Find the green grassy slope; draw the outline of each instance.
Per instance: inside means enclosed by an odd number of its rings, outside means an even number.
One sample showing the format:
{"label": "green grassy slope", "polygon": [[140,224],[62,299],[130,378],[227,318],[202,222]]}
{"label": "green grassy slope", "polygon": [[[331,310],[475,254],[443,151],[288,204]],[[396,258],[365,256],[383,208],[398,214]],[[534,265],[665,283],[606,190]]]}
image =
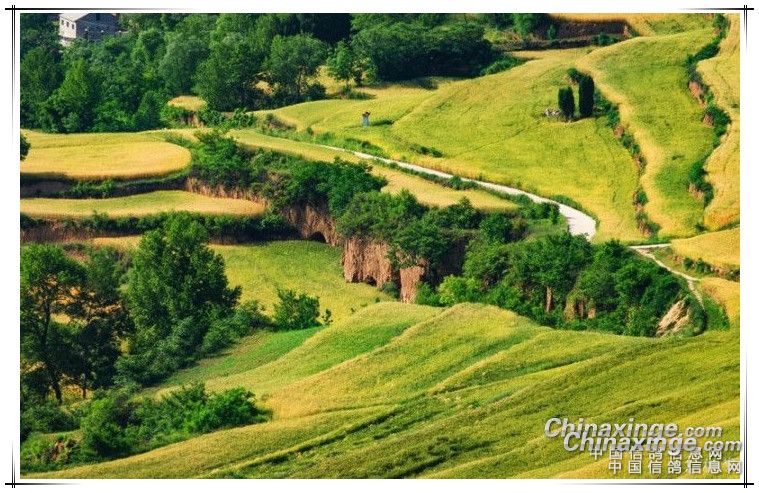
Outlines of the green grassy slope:
{"label": "green grassy slope", "polygon": [[[382,305],[370,307],[339,325],[325,329],[271,364],[279,370],[265,405],[274,410],[273,422],[218,432],[117,461],[44,474],[48,477],[503,477],[526,476],[607,477],[605,460],[596,462],[587,454],[565,453],[559,441],[543,438],[543,425],[550,416],[584,417],[596,421],[625,421],[633,415],[638,421],[724,426],[724,437],[737,438],[739,407],[739,359],[737,331],[708,333],[694,338],[647,339],[550,330],[506,311],[480,305],[460,305],[437,313],[411,314],[420,307],[394,304],[382,311]],[[322,371],[306,362],[306,373],[298,362],[326,355],[319,338],[338,340],[350,325],[373,319],[379,326],[397,319],[405,309],[407,321],[422,320],[396,336],[361,348],[364,353],[346,361],[336,358]],[[365,325],[358,333],[369,333]]]}
{"label": "green grassy slope", "polygon": [[247,245],[214,245],[213,248],[223,256],[230,284],[242,286],[243,292],[242,299],[256,299],[263,303],[268,313],[272,312],[272,307],[277,301],[276,288],[291,289],[320,297],[320,310],[331,309],[334,320],[338,320],[367,305],[380,301],[390,300],[389,296],[381,292],[377,288],[361,283],[346,283],[342,275],[341,252],[339,248],[312,241],[278,241],[266,243],[258,243]]}
{"label": "green grassy slope", "polygon": [[[239,245],[211,245],[225,260],[226,270],[230,285],[242,287],[242,300],[257,300],[264,304],[265,311],[271,315],[273,306],[278,300],[276,288],[291,289],[320,297],[320,310],[331,309],[333,320],[338,321],[348,316],[354,311],[378,302],[391,300],[389,296],[372,286],[361,283],[346,283],[342,275],[341,250],[319,242],[299,240],[263,242]],[[133,249],[139,244],[140,236],[94,238],[91,243],[97,246],[109,246],[123,250]],[[278,335],[271,342],[278,345],[280,338],[288,339],[289,335]]]}
{"label": "green grassy slope", "polygon": [[619,104],[621,123],[628,126],[640,146],[648,164],[641,181],[649,199],[646,210],[651,219],[662,226],[660,234],[666,236],[684,236],[694,233],[696,224],[701,221],[703,213],[702,202],[688,193],[688,173],[692,164],[710,153],[713,130],[701,122],[702,108],[688,91],[684,62],[687,54],[694,53],[711,40],[712,29],[702,29],[667,36],[635,38],[592,53],[578,61],[578,68],[593,75],[597,85],[608,98]]}
{"label": "green grassy slope", "polygon": [[[414,89],[400,86],[391,86],[374,91],[375,99],[363,101],[335,100],[301,104],[273,111],[277,116],[302,128],[311,127],[318,132],[330,131],[346,136],[370,141],[390,151],[395,157],[411,159],[415,162],[463,176],[476,177],[525,187],[546,195],[562,194],[574,198],[600,218],[599,239],[618,237],[625,239],[639,239],[631,203],[637,180],[635,167],[625,150],[616,142],[611,130],[600,120],[583,120],[569,124],[546,118],[541,114],[546,107],[555,107],[557,89],[566,84],[566,71],[585,51],[573,50],[567,53],[532,61],[506,72],[467,81],[440,83],[436,89]],[[436,148],[445,155],[441,158],[416,155],[409,149],[412,144]],[[375,123],[383,123],[365,129],[360,126],[360,115],[365,109],[370,110]]]}
{"label": "green grassy slope", "polygon": [[332,367],[384,344],[411,326],[433,317],[440,309],[417,305],[407,305],[399,303],[380,303],[368,307],[361,311],[362,317],[351,317],[328,328],[322,329],[315,335],[280,358],[249,370],[227,375],[215,375],[205,379],[206,385],[210,390],[222,390],[239,386],[254,388],[268,400],[269,393],[286,385]]}

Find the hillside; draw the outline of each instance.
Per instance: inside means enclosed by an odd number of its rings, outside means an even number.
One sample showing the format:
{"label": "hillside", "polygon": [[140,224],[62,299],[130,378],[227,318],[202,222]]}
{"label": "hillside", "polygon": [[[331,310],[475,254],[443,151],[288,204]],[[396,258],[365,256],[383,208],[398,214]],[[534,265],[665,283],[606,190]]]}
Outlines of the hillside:
{"label": "hillside", "polygon": [[[21,33],[26,47],[20,122],[32,149],[20,164],[20,469],[25,479],[186,478],[387,478],[736,479],[725,462],[746,455],[725,450],[720,474],[689,475],[684,452],[681,472],[656,474],[644,473],[609,472],[609,457],[565,450],[561,438],[545,437],[549,418],[600,423],[639,423],[722,428],[721,440],[741,440],[740,253],[740,18],[701,14],[259,14],[123,15],[124,35],[70,49],[35,37],[45,23]],[[346,39],[321,39],[340,24]],[[57,70],[45,87],[46,63]],[[567,87],[578,110],[567,109]]]}
{"label": "hillside", "polygon": [[[503,310],[479,305],[461,305],[441,312],[396,304],[368,307],[342,323],[323,330],[279,358],[240,372],[246,382],[268,383],[263,403],[275,411],[271,422],[218,432],[128,458],[40,475],[44,477],[574,477],[606,477],[606,462],[564,452],[560,443],[541,436],[545,419],[554,415],[624,421],[632,414],[639,420],[723,425],[726,436],[736,437],[738,424],[738,338],[736,332],[710,333],[697,338],[656,340],[548,330]],[[324,344],[344,349],[324,359]],[[388,324],[379,339],[368,320],[378,327]],[[356,326],[350,340],[341,336],[351,324]],[[651,381],[656,381],[661,391],[651,395]],[[208,366],[206,376],[225,369]],[[218,381],[231,381],[235,375],[221,377]]]}
{"label": "hillside", "polygon": [[727,36],[722,42],[717,56],[699,63],[698,68],[706,83],[710,86],[716,102],[730,117],[731,123],[720,145],[709,158],[705,167],[715,188],[715,196],[705,211],[704,223],[709,228],[718,228],[733,224],[740,219],[740,46],[740,23],[737,17],[733,16]]}

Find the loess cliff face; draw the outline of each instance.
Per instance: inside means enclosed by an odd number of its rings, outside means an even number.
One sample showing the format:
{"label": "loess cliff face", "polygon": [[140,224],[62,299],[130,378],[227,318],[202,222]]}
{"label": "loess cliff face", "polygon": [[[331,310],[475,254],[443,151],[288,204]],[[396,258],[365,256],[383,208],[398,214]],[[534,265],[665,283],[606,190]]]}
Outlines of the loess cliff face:
{"label": "loess cliff face", "polygon": [[[403,268],[394,267],[389,258],[390,248],[388,244],[373,239],[356,237],[342,238],[337,231],[335,221],[330,215],[326,205],[296,205],[282,211],[283,216],[297,232],[299,237],[309,240],[322,241],[332,246],[342,246],[342,262],[345,281],[350,282],[362,282],[380,287],[391,282],[399,288],[400,300],[404,302],[413,302],[416,298],[417,288],[420,282],[431,276],[425,262]],[[218,197],[245,199],[254,201],[267,205],[263,199],[246,190],[219,186],[212,187],[197,179],[188,178],[185,187],[187,191]],[[463,248],[455,248],[451,265],[460,265],[463,254]],[[459,269],[455,268],[446,273],[454,273]]]}
{"label": "loess cliff face", "polygon": [[248,190],[237,187],[227,187],[223,185],[212,186],[199,179],[192,177],[188,177],[185,182],[185,191],[214,197],[225,198],[243,199],[263,204],[265,206],[267,205],[265,200]]}
{"label": "loess cliff face", "polygon": [[296,230],[301,238],[311,240],[322,241],[332,246],[339,246],[342,241],[336,230],[335,221],[329,214],[325,206],[318,206],[306,205],[304,206],[293,206],[284,211],[283,214],[287,220]]}
{"label": "loess cliff face", "polygon": [[425,265],[416,265],[399,269],[393,266],[388,257],[391,248],[386,243],[371,239],[356,237],[351,237],[344,241],[342,260],[345,281],[350,282],[362,282],[381,287],[389,281],[399,286],[400,300],[404,302],[415,302],[418,284],[425,278],[426,270]]}

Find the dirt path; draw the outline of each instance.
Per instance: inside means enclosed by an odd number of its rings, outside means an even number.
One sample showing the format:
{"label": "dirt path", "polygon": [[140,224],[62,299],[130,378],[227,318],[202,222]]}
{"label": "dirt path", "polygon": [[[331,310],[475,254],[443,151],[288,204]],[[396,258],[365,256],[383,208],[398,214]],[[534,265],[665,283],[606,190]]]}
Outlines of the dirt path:
{"label": "dirt path", "polygon": [[651,250],[668,247],[670,243],[663,243],[665,244],[642,245],[635,245],[628,247],[643,256],[653,260],[656,264],[672,273],[673,274],[685,279],[689,289],[703,307],[703,299],[701,293],[696,287],[696,283],[699,279],[674,269],[670,267],[655,257]]}
{"label": "dirt path", "polygon": [[[560,214],[567,219],[569,232],[574,235],[585,235],[590,241],[596,233],[596,220],[585,213],[569,206],[516,188],[490,182],[465,178],[461,178],[462,181],[474,183],[483,188],[510,195],[524,195],[534,202],[539,203],[550,203],[558,205]],[[375,160],[394,165],[401,168],[423,173],[447,179],[452,178],[454,175],[414,164],[380,157],[361,152],[328,146],[321,146],[331,149],[350,153],[362,159]]]}

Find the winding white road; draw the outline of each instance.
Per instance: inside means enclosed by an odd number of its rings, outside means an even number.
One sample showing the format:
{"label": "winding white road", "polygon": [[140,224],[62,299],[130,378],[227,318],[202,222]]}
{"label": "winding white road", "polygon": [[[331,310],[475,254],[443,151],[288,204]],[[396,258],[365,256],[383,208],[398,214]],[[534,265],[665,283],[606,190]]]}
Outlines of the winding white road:
{"label": "winding white road", "polygon": [[[490,182],[465,178],[461,181],[472,182],[483,188],[510,195],[524,195],[534,202],[539,203],[552,203],[558,205],[560,214],[567,219],[569,232],[574,235],[584,235],[590,240],[596,233],[596,221],[586,213],[556,201],[515,188]],[[667,247],[668,243],[663,244],[635,245],[629,247],[634,251],[650,259],[663,268],[678,276],[682,277],[686,282],[689,289],[695,296],[699,303],[703,305],[702,295],[696,287],[698,279],[669,267],[654,256],[651,252],[652,249]],[[347,152],[363,159],[379,161],[406,169],[448,179],[453,178],[451,174],[409,163],[380,157],[357,151],[353,151],[341,148],[321,145],[323,147],[338,151]]]}
{"label": "winding white road", "polygon": [[[510,195],[524,195],[534,202],[539,203],[550,203],[558,205],[560,214],[567,219],[569,232],[574,235],[583,235],[590,239],[596,234],[596,221],[586,213],[556,201],[515,188],[490,182],[465,178],[461,178],[462,181],[474,183],[483,188]],[[406,169],[447,179],[451,179],[454,175],[414,164],[380,157],[364,153],[331,146],[321,146],[338,151],[347,152],[363,159],[379,161]]]}

